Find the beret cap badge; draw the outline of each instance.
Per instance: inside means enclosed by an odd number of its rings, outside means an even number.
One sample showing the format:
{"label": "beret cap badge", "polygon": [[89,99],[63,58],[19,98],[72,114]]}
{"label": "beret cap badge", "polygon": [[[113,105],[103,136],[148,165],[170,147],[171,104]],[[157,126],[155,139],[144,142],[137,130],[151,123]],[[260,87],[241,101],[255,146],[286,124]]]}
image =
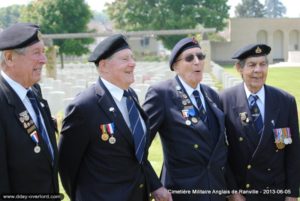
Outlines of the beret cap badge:
{"label": "beret cap badge", "polygon": [[194,37],[193,36],[192,41],[194,44],[198,44],[198,42],[196,38]]}
{"label": "beret cap badge", "polygon": [[249,57],[265,56],[269,54],[271,50],[271,47],[265,44],[252,44],[245,46],[241,48],[237,51],[236,51],[232,57],[232,59],[236,59],[241,60],[245,59]]}
{"label": "beret cap badge", "polygon": [[260,47],[258,46],[255,51],[255,53],[260,54],[262,51]]}

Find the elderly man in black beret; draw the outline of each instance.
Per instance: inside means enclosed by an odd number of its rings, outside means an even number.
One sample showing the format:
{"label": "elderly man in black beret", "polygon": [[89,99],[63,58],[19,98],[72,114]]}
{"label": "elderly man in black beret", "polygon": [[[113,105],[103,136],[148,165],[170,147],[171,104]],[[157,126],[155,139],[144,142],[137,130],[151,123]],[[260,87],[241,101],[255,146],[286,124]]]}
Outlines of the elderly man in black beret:
{"label": "elderly man in black beret", "polygon": [[100,77],[96,83],[76,97],[74,101],[67,107],[65,119],[64,118],[59,149],[59,166],[62,183],[67,193],[73,201],[148,201],[151,192],[156,201],[171,201],[172,199],[170,194],[162,185],[147,158],[148,154],[148,148],[150,144],[148,118],[139,105],[136,93],[129,87],[134,81],[134,70],[136,64],[131,50],[123,35],[118,34],[108,37],[100,42],[88,60],[95,63]]}
{"label": "elderly man in black beret", "polygon": [[50,194],[58,194],[58,182],[57,149],[55,134],[55,128],[47,102],[41,97],[40,88],[36,83],[41,79],[42,67],[46,62],[45,49],[38,26],[30,23],[18,23],[4,30],[0,34],[1,65],[0,86],[0,171],[0,200],[5,200],[5,194],[35,194],[35,200],[46,200],[46,196]]}
{"label": "elderly man in black beret", "polygon": [[207,86],[201,83],[204,70],[204,63],[205,55],[198,42],[193,38],[184,38],[177,43],[172,51],[170,59],[170,69],[177,74],[175,78],[155,84],[149,88],[143,107],[150,119],[151,131],[152,140],[158,131],[160,135],[164,153],[164,163],[161,176],[162,181],[166,188],[171,192],[174,201],[225,201],[226,191],[225,175],[227,158],[227,148],[224,123],[224,117],[223,113],[219,108],[220,103],[219,98],[216,92]]}
{"label": "elderly man in black beret", "polygon": [[267,78],[268,68],[268,61],[267,56],[271,50],[270,46],[263,44],[252,44],[244,47],[237,51],[232,58],[237,60],[235,67],[243,79],[243,83],[225,90],[221,95],[221,99],[226,117],[226,127],[228,135],[229,145],[229,162],[231,169],[235,174],[230,178],[234,195],[230,196],[230,200],[237,201],[296,201],[299,195],[300,181],[300,148],[298,118],[296,103],[293,96],[282,90],[265,84]]}

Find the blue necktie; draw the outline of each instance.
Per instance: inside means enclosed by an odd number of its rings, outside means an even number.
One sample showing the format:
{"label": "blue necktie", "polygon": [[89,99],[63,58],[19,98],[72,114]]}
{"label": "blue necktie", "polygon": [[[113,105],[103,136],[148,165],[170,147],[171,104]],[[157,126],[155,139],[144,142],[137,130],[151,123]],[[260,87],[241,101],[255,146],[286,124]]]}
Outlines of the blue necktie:
{"label": "blue necktie", "polygon": [[256,95],[251,95],[249,96],[250,110],[251,114],[254,124],[257,134],[261,134],[263,129],[263,125],[262,116],[260,112],[259,108],[256,102],[257,101],[259,97]]}
{"label": "blue necktie", "polygon": [[37,124],[39,134],[41,135],[45,143],[46,143],[52,158],[52,160],[54,159],[54,155],[52,146],[50,142],[49,136],[48,136],[44,127],[42,123],[41,117],[40,114],[38,107],[38,103],[36,98],[32,90],[28,90],[27,95],[27,96],[29,99],[36,115],[37,117]]}
{"label": "blue necktie", "polygon": [[136,157],[140,164],[142,161],[143,155],[146,142],[146,138],[145,133],[143,129],[138,110],[129,92],[125,91],[124,92],[124,97],[126,97],[126,103],[129,116],[130,125],[132,133],[134,139],[135,149],[135,153]]}
{"label": "blue necktie", "polygon": [[201,100],[199,91],[198,90],[194,90],[193,93],[194,96],[196,101],[199,113],[200,118],[206,125],[207,121],[207,115]]}

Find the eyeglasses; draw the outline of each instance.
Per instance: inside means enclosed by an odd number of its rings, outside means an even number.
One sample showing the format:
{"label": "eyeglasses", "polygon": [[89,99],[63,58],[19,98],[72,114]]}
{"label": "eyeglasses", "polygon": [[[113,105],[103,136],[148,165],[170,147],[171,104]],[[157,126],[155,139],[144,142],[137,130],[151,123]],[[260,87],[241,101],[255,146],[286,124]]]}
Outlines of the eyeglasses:
{"label": "eyeglasses", "polygon": [[181,58],[175,61],[177,62],[184,59],[186,62],[190,62],[194,60],[195,59],[195,55],[198,59],[199,60],[204,60],[206,56],[205,54],[201,53],[197,53],[195,54],[191,54],[183,58]]}

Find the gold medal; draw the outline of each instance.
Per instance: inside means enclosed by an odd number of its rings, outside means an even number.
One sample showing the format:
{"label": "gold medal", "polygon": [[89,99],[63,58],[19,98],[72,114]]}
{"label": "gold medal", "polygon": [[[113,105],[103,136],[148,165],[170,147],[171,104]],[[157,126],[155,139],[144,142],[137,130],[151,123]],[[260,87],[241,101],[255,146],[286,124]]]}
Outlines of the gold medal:
{"label": "gold medal", "polygon": [[107,141],[109,139],[109,135],[107,133],[103,133],[101,136],[101,138],[103,141]]}
{"label": "gold medal", "polygon": [[285,144],[281,142],[277,143],[276,144],[277,148],[279,149],[283,149],[285,146]]}
{"label": "gold medal", "polygon": [[34,152],[36,153],[40,153],[41,149],[39,145],[36,145],[34,148]]}
{"label": "gold medal", "polygon": [[111,144],[115,144],[116,142],[116,138],[112,136],[109,138],[109,143]]}
{"label": "gold medal", "polygon": [[199,120],[195,117],[193,117],[192,116],[191,121],[196,124],[198,121]]}
{"label": "gold medal", "polygon": [[187,120],[185,121],[186,125],[190,126],[191,125],[191,121],[189,120]]}

